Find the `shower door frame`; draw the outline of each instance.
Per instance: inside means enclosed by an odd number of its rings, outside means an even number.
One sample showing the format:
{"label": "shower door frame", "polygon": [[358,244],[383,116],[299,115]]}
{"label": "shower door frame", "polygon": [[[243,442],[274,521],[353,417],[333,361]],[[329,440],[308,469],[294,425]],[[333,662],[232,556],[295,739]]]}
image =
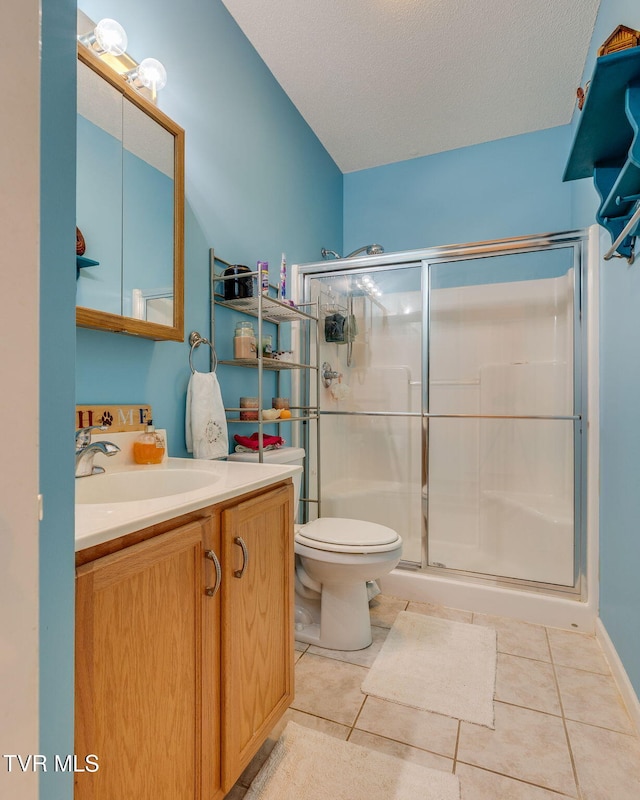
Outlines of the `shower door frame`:
{"label": "shower door frame", "polygon": [[[586,550],[587,462],[586,426],[582,423],[587,419],[587,392],[586,335],[587,289],[586,272],[589,232],[585,228],[569,231],[430,248],[349,259],[339,259],[292,266],[292,279],[300,302],[310,302],[311,279],[351,273],[364,270],[420,268],[423,310],[422,330],[421,412],[336,412],[319,410],[319,417],[327,415],[349,415],[422,417],[422,486],[429,487],[429,419],[454,418],[553,419],[573,421],[574,483],[574,582],[572,586],[480,573],[428,564],[428,497],[421,496],[421,543],[422,563],[401,561],[397,569],[418,570],[423,573],[444,578],[462,579],[467,582],[523,589],[540,593],[582,598],[586,591],[587,554]],[[573,415],[486,415],[429,413],[430,268],[434,265],[451,262],[568,248],[573,249],[573,389]],[[320,474],[318,469],[318,500],[322,501]],[[320,425],[318,425],[318,453],[320,446]]]}

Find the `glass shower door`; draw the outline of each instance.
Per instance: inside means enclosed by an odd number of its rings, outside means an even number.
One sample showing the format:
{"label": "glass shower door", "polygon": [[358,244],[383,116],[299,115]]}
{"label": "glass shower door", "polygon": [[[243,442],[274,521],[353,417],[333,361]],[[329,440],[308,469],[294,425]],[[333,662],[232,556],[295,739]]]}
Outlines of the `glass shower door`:
{"label": "glass shower door", "polygon": [[421,500],[422,461],[422,417],[421,408],[423,315],[422,268],[420,263],[389,268],[355,269],[310,279],[311,300],[319,300],[319,364],[328,364],[335,377],[320,386],[321,441],[319,493],[322,505],[322,515],[366,520],[389,526],[403,537],[403,560],[420,564],[422,560],[422,523]]}
{"label": "glass shower door", "polygon": [[572,587],[576,581],[576,512],[579,508],[576,474],[580,463],[575,444],[580,432],[578,380],[573,376],[579,317],[577,305],[579,272],[575,248],[565,247],[427,264],[429,329],[426,365],[429,375],[423,398],[426,413],[427,477],[424,504],[427,522],[427,565],[485,576]]}

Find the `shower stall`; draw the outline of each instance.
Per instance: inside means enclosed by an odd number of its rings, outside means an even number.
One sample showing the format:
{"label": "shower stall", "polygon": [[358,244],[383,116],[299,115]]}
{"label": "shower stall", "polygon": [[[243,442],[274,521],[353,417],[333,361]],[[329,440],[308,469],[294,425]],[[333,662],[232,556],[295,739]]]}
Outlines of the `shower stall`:
{"label": "shower stall", "polygon": [[317,514],[375,521],[397,530],[403,538],[403,559],[382,590],[465,608],[470,587],[503,597],[480,605],[497,613],[508,596],[558,598],[575,606],[586,596],[586,446],[583,423],[586,418],[586,360],[585,353],[587,232],[566,233],[319,262],[295,267],[299,298],[319,304],[319,326],[304,345],[317,351],[319,368],[304,388],[314,398],[319,391],[320,419],[317,428],[308,430],[307,496],[318,496],[318,505],[309,504],[309,519]]}

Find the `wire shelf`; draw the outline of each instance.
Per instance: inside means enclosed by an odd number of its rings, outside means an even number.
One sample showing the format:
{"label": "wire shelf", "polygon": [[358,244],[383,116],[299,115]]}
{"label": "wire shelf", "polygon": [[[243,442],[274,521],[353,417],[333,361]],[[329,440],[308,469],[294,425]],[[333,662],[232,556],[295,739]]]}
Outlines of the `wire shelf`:
{"label": "wire shelf", "polygon": [[[292,416],[288,418],[268,420],[263,418],[262,425],[277,424],[282,424],[301,421],[318,420],[318,414],[310,414],[312,415],[298,416]],[[249,420],[228,416],[227,421],[228,423],[239,424],[249,424],[258,425],[258,419]],[[236,411],[238,409],[224,409],[229,413]],[[248,411],[250,409],[241,409],[244,411]]]}
{"label": "wire shelf", "polygon": [[[289,362],[271,358],[263,357],[262,363],[265,370],[277,371],[299,369],[308,369],[317,370],[318,367],[294,362]],[[256,369],[258,366],[259,358],[251,358],[224,360],[220,360],[219,364],[229,365]]]}
{"label": "wire shelf", "polygon": [[[297,321],[304,320],[311,320],[317,323],[317,317],[302,311],[299,309],[276,299],[262,295],[262,312],[263,320],[276,323]],[[217,304],[223,306],[257,317],[259,297],[250,297],[231,300],[216,300]]]}

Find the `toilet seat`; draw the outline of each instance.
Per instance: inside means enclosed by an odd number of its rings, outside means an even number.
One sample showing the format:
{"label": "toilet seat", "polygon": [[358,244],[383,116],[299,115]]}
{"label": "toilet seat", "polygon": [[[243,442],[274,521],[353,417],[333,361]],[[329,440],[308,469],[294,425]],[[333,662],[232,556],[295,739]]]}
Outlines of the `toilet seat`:
{"label": "toilet seat", "polygon": [[393,550],[402,544],[402,538],[393,530],[385,526],[367,521],[344,518],[320,518],[303,526],[295,533],[295,542],[317,550],[332,552],[357,553],[364,553],[387,552]]}

